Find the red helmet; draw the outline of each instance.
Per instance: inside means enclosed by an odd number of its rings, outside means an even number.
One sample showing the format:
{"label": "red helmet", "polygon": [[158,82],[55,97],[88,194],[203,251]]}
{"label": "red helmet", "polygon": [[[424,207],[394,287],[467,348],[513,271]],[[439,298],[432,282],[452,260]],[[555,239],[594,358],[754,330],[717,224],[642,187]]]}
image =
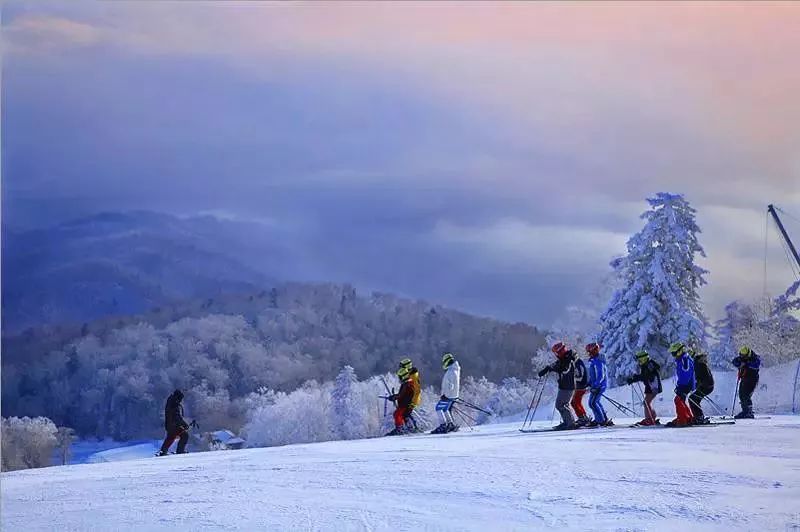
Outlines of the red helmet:
{"label": "red helmet", "polygon": [[598,343],[594,342],[592,343],[586,344],[585,349],[588,354],[593,357],[598,355],[601,347]]}
{"label": "red helmet", "polygon": [[559,342],[554,344],[551,349],[554,354],[560,358],[562,358],[567,354],[568,350],[567,346],[563,342]]}

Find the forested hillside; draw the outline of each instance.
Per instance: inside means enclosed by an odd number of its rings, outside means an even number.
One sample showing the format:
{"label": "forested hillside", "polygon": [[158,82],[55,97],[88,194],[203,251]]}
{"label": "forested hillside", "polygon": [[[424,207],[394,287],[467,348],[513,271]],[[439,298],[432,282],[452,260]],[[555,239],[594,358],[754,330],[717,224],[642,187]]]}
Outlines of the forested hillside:
{"label": "forested hillside", "polygon": [[187,390],[187,404],[198,417],[213,423],[240,425],[249,406],[248,396],[262,387],[290,391],[308,379],[332,380],[345,364],[353,367],[360,378],[393,370],[401,357],[410,356],[421,369],[425,384],[436,384],[440,375],[440,358],[443,351],[457,352],[465,376],[486,377],[496,382],[507,376],[529,376],[531,355],[544,343],[544,333],[526,324],[509,324],[387,294],[360,295],[349,285],[286,284],[254,293],[200,300],[158,308],[145,315],[93,322],[82,325],[30,329],[21,335],[3,338],[2,415],[48,416],[57,424],[73,427],[84,435],[111,436],[122,439],[160,434],[163,400],[175,386]]}

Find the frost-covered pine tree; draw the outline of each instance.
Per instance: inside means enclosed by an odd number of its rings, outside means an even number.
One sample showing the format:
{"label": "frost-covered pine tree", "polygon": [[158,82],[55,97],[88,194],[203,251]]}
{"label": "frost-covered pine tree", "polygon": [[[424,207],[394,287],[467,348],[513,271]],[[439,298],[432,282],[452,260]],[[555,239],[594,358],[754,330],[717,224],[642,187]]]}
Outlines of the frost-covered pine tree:
{"label": "frost-covered pine tree", "polygon": [[343,439],[352,439],[367,436],[367,421],[365,417],[364,405],[361,400],[361,395],[357,387],[358,379],[352,366],[346,365],[336,377],[331,395],[331,424],[332,430],[336,437]]}
{"label": "frost-covered pine tree", "polygon": [[606,310],[601,316],[599,341],[604,347],[613,383],[635,371],[635,352],[645,349],[664,366],[672,365],[672,359],[667,356],[670,343],[677,341],[690,342],[704,349],[707,321],[702,311],[698,290],[706,282],[704,276],[708,272],[694,263],[695,255],[706,256],[696,236],[701,231],[695,220],[695,211],[680,194],[659,193],[647,200],[651,208],[640,217],[647,221],[643,229],[631,237],[627,243],[627,255],[610,263],[620,278],[621,287],[614,293]]}
{"label": "frost-covered pine tree", "polygon": [[736,336],[741,330],[757,326],[758,320],[753,307],[738,301],[733,301],[724,308],[724,317],[714,324],[714,332],[718,340],[710,351],[710,361],[714,367],[730,369],[730,362],[737,354]]}

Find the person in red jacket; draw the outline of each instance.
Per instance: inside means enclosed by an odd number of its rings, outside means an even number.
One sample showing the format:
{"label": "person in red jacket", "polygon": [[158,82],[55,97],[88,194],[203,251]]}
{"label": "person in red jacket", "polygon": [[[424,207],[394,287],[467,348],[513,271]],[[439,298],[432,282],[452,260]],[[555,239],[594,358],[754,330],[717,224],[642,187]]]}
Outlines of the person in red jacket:
{"label": "person in red jacket", "polygon": [[413,408],[413,401],[414,397],[417,392],[414,380],[408,367],[400,367],[396,373],[401,383],[399,391],[395,394],[389,396],[389,400],[396,401],[396,408],[394,414],[394,418],[395,428],[386,436],[406,434],[408,432],[405,425],[407,420],[410,419]]}

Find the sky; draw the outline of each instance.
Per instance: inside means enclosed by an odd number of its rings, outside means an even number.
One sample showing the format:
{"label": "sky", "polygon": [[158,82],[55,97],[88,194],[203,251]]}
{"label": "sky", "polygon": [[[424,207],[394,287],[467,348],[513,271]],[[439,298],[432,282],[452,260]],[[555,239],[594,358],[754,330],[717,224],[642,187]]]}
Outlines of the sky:
{"label": "sky", "polygon": [[[201,212],[263,222],[323,257],[326,279],[432,300],[476,313],[548,325],[605,282],[609,259],[624,252],[626,239],[640,227],[646,198],[660,191],[683,193],[698,211],[710,283],[702,295],[712,318],[729,300],[757,298],[763,291],[765,208],[771,201],[800,218],[800,3],[674,3],[664,2],[420,3],[8,2],[2,6],[3,60],[3,223],[16,228],[50,224],[99,211],[149,209],[184,215]],[[767,286],[773,294],[785,289],[793,277],[771,228]],[[800,241],[800,224],[795,217],[786,223]]]}

